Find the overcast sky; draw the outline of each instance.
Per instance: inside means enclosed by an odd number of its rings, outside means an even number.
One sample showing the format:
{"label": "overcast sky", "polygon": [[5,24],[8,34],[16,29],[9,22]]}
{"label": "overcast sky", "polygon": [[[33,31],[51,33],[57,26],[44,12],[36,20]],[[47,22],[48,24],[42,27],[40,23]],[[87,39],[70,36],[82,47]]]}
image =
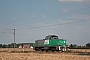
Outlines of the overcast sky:
{"label": "overcast sky", "polygon": [[90,0],[0,0],[0,43],[5,44],[13,43],[14,38],[13,35],[13,30],[11,29],[15,29],[16,31],[16,43],[28,43],[33,42],[38,39],[42,39],[45,38],[46,35],[52,35],[50,34],[56,35],[60,36],[59,37],[67,40],[67,44],[70,44],[85,45],[86,43],[90,43]]}

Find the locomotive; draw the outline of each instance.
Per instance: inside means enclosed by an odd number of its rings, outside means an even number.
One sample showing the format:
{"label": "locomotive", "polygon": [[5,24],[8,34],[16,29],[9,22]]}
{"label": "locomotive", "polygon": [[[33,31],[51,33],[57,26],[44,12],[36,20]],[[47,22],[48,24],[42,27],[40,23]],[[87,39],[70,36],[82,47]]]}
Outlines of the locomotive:
{"label": "locomotive", "polygon": [[54,35],[49,35],[44,38],[46,39],[36,40],[34,44],[33,49],[37,51],[41,51],[39,50],[44,51],[44,49],[47,53],[48,50],[53,51],[67,51],[67,49],[66,40],[64,39],[59,39],[58,36]]}

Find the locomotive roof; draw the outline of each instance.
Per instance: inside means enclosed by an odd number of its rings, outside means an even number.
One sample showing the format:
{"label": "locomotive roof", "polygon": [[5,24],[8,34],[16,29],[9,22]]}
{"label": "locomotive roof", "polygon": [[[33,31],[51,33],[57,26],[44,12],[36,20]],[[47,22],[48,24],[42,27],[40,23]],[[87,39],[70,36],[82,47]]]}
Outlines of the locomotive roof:
{"label": "locomotive roof", "polygon": [[55,35],[47,35],[51,37],[52,36],[57,36]]}

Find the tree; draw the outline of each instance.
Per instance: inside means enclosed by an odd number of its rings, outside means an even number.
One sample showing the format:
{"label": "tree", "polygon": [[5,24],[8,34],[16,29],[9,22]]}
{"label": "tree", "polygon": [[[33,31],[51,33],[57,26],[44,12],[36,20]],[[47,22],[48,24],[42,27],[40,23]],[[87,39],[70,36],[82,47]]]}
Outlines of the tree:
{"label": "tree", "polygon": [[90,43],[88,43],[87,42],[86,47],[90,48]]}
{"label": "tree", "polygon": [[69,47],[73,47],[72,43]]}
{"label": "tree", "polygon": [[0,48],[2,48],[2,44],[0,44]]}
{"label": "tree", "polygon": [[72,48],[76,48],[79,47],[75,44],[72,44],[68,47]]}
{"label": "tree", "polygon": [[4,44],[3,43],[2,48],[7,48],[7,46],[8,45]]}
{"label": "tree", "polygon": [[[14,48],[14,43],[11,43],[11,48]],[[16,42],[15,44],[15,49],[16,47]]]}
{"label": "tree", "polygon": [[16,44],[16,48],[19,48],[19,44]]}
{"label": "tree", "polygon": [[8,48],[12,47],[11,46],[11,44],[8,44]]}

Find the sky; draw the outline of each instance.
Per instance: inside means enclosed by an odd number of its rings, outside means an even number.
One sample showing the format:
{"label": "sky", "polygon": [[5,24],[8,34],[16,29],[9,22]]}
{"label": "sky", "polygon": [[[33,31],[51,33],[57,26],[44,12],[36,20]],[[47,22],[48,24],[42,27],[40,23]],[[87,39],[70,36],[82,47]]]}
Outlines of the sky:
{"label": "sky", "polygon": [[34,44],[35,40],[41,39],[43,39],[48,35],[56,35],[60,37],[58,38],[62,38],[67,40],[67,44],[69,45],[71,44],[84,45],[88,43],[90,43],[90,0],[0,0],[0,44],[9,44],[14,42],[14,30],[12,29],[15,29],[15,42],[18,43],[29,43],[33,42]]}

